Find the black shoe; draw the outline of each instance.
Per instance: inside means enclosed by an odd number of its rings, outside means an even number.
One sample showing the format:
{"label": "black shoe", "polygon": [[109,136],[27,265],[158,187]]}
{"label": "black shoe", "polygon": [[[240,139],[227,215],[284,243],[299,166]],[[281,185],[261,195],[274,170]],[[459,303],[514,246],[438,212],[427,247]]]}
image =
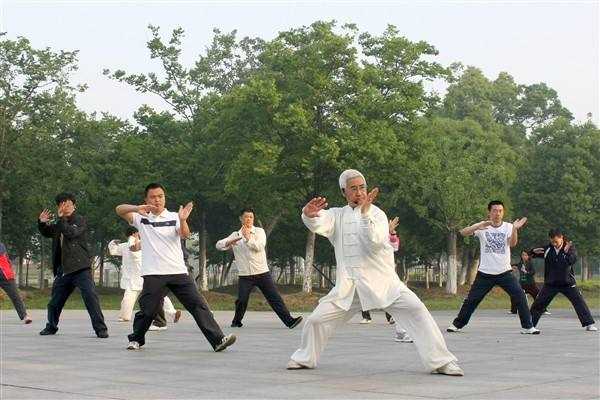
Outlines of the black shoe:
{"label": "black shoe", "polygon": [[47,327],[38,333],[41,335],[52,335],[56,334],[57,331],[51,329]]}
{"label": "black shoe", "polygon": [[219,352],[225,349],[233,344],[236,340],[236,336],[234,334],[230,334],[222,338],[221,343],[217,345],[214,349],[215,352]]}
{"label": "black shoe", "polygon": [[303,319],[303,317],[301,316],[298,317],[293,319],[292,325],[291,323],[288,327],[290,329],[291,329],[295,328]]}
{"label": "black shoe", "polygon": [[238,328],[244,327],[242,326],[244,325],[240,322],[234,322],[236,321],[232,322],[230,326],[233,328],[237,327]]}
{"label": "black shoe", "polygon": [[99,331],[101,332],[97,332],[96,334],[98,338],[108,338],[109,336],[107,331]]}

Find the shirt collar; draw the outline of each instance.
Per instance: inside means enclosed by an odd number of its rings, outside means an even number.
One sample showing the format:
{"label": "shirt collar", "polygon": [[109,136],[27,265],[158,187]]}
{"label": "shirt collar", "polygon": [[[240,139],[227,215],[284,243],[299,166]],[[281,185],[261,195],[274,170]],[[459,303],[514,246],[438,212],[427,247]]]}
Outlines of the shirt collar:
{"label": "shirt collar", "polygon": [[[251,233],[255,233],[256,229],[257,228],[253,225],[251,229],[250,228]],[[241,233],[242,231],[242,227],[239,227],[241,228],[237,231]]]}

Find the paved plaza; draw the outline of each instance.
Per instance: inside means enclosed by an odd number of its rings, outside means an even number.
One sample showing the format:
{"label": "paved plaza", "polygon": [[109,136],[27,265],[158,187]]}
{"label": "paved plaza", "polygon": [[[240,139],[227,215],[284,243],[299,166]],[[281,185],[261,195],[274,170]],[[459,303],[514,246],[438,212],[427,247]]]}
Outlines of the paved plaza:
{"label": "paved plaza", "polygon": [[[502,310],[479,310],[464,331],[456,334],[443,333],[450,348],[467,374],[463,377],[432,375],[422,367],[413,344],[393,342],[394,328],[387,324],[382,313],[374,313],[372,325],[360,325],[358,316],[339,330],[330,342],[316,370],[285,371],[287,361],[300,342],[301,326],[291,331],[283,326],[272,312],[248,312],[242,329],[228,328],[233,312],[216,312],[216,317],[226,333],[235,332],[238,336],[237,344],[221,353],[214,353],[188,313],[176,324],[171,324],[166,332],[148,332],[146,346],[136,352],[125,350],[131,323],[116,323],[116,311],[105,311],[111,338],[96,339],[85,311],[64,311],[57,336],[42,337],[37,334],[44,326],[45,310],[33,310],[33,325],[22,325],[13,310],[3,310],[1,314],[1,399],[8,399],[234,399],[536,399],[600,399],[600,335],[596,332],[584,332],[572,310],[553,310],[552,316],[544,316],[539,324],[542,334],[538,336],[520,335],[518,319]],[[455,315],[453,310],[432,313],[441,328],[445,328]],[[593,314],[598,321],[598,309]]]}

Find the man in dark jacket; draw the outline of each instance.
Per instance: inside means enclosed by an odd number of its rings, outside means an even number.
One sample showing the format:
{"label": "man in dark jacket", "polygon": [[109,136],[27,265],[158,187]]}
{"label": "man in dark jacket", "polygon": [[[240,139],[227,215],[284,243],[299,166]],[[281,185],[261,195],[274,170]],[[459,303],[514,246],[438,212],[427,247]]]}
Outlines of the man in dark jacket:
{"label": "man in dark jacket", "polygon": [[544,258],[545,262],[544,281],[544,285],[531,307],[531,311],[533,323],[536,327],[541,316],[546,308],[557,294],[561,293],[570,301],[574,308],[582,325],[588,331],[598,331],[594,324],[595,322],[587,305],[576,284],[573,267],[577,259],[576,251],[571,241],[566,241],[560,229],[551,229],[549,232],[550,243],[543,247],[537,248],[532,250],[534,257]]}
{"label": "man in dark jacket", "polygon": [[60,315],[66,301],[75,288],[79,288],[85,305],[90,317],[94,330],[99,338],[108,338],[107,329],[96,292],[91,269],[91,260],[87,237],[87,226],[85,218],[75,212],[76,199],[72,193],[59,193],[55,199],[57,206],[57,219],[54,223],[50,222],[53,216],[48,209],[43,210],[38,219],[38,229],[42,235],[52,239],[52,257],[54,280],[51,298],[48,304],[48,321],[46,326],[39,335],[54,335],[58,330],[58,324]]}

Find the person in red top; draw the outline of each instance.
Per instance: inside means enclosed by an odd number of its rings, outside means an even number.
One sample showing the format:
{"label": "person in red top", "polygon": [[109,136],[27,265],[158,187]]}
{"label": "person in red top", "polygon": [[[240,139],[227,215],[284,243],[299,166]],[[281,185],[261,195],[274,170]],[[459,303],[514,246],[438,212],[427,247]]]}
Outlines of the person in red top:
{"label": "person in red top", "polygon": [[0,242],[0,286],[4,290],[11,300],[20,319],[26,324],[30,324],[32,320],[26,310],[24,303],[19,294],[15,280],[15,275],[10,262],[5,245]]}

